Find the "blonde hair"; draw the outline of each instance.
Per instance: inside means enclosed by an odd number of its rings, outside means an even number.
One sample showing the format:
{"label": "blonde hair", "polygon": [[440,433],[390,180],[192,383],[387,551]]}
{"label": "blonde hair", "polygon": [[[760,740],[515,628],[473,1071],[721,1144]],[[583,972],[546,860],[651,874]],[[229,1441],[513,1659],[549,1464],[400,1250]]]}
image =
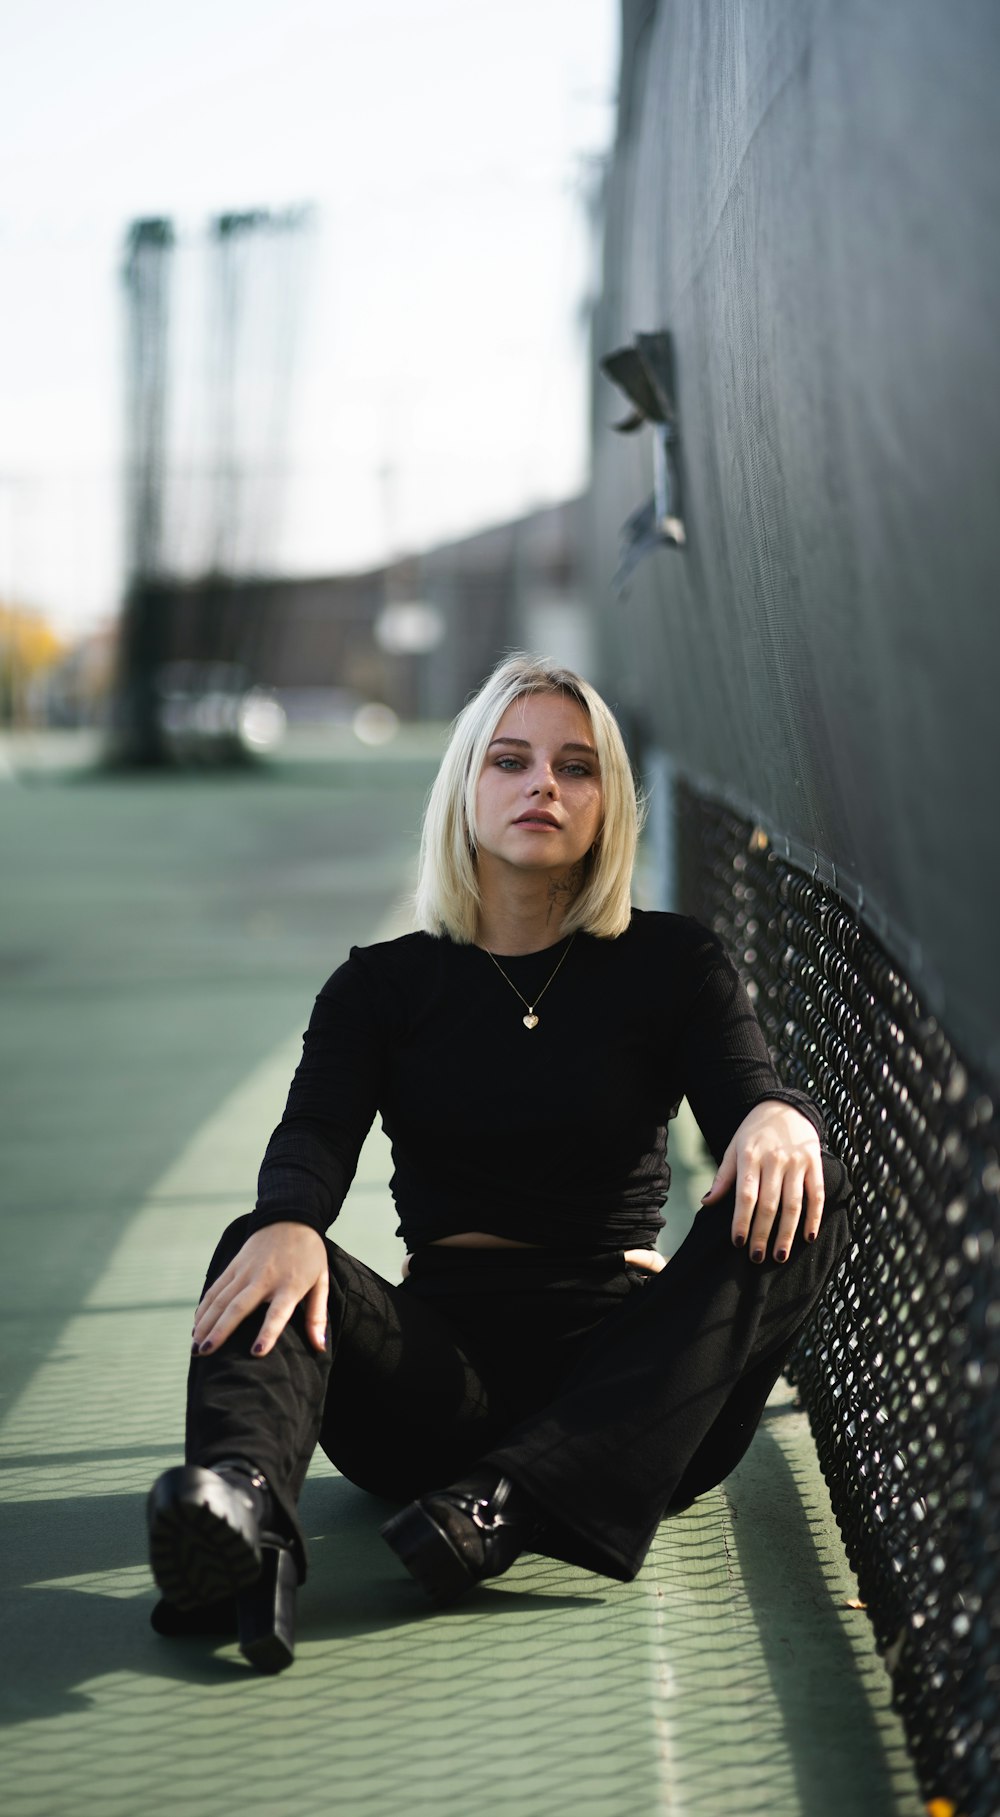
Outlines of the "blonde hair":
{"label": "blonde hair", "polygon": [[426,931],[467,945],[476,939],[481,903],[476,866],[476,794],[487,751],[498,723],[512,702],[531,694],[564,694],[574,699],[588,716],[599,761],[603,795],[603,824],[586,862],[584,886],[567,911],[562,924],[564,934],[578,929],[602,938],[614,938],[626,930],[631,919],[631,881],[643,811],[620,729],[611,711],[594,688],[574,672],[542,658],[515,652],[499,664],[458,716],[424,813],[415,905],[418,925]]}

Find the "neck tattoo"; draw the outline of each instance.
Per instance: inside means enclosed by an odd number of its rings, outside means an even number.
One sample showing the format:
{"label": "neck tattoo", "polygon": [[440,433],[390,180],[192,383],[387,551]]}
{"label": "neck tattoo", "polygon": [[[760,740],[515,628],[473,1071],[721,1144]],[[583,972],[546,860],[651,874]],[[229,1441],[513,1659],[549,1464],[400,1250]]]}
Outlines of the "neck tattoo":
{"label": "neck tattoo", "polygon": [[533,1003],[529,1003],[501,966],[493,953],[487,948],[483,948],[503,978],[525,1006],[527,1012],[522,1018],[523,1025],[530,1031],[538,1026],[539,1018],[535,1012],[536,1006],[553,981],[568,955],[576,938],[574,933],[552,972],[538,993]]}
{"label": "neck tattoo", "polygon": [[549,902],[547,919],[551,920],[554,908],[563,899],[561,905],[564,911],[568,904],[566,899],[573,900],[582,888],[584,877],[584,866],[579,862],[570,867],[563,875],[552,879],[549,884],[548,892]]}

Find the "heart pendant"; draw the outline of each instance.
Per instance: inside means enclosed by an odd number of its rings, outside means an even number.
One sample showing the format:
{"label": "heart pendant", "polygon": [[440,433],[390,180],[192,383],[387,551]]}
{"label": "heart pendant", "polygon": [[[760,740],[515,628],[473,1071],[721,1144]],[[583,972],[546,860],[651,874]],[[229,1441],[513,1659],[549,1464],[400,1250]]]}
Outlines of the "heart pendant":
{"label": "heart pendant", "polygon": [[528,1013],[522,1018],[524,1026],[530,1031],[534,1029],[537,1025],[539,1020],[538,1016],[532,1013]]}

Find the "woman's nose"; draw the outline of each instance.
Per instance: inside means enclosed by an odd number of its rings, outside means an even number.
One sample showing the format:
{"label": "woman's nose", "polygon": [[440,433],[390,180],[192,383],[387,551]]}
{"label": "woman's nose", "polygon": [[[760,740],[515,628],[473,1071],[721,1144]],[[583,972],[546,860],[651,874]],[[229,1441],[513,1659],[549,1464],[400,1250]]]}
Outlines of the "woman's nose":
{"label": "woman's nose", "polygon": [[542,793],[553,796],[557,793],[557,783],[553,771],[546,765],[531,773],[528,779],[528,793],[533,794]]}

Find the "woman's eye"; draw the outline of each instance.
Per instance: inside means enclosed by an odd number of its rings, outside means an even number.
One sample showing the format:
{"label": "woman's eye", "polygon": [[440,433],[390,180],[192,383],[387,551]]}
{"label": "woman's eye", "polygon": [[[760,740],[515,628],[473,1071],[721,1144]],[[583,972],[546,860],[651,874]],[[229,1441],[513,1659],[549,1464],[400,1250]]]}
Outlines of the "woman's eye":
{"label": "woman's eye", "polygon": [[[593,773],[589,765],[583,762],[573,760],[562,765],[562,772],[573,779],[590,777]],[[524,762],[517,755],[508,754],[499,756],[494,760],[494,767],[502,771],[518,771],[524,768]]]}

